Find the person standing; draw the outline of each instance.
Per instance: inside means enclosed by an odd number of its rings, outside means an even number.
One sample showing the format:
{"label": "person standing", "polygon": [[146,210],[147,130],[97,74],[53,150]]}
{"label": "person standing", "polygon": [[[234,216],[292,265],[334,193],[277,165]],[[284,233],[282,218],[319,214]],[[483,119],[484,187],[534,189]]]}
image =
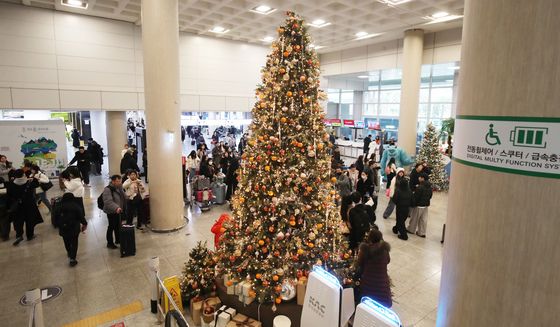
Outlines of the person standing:
{"label": "person standing", "polygon": [[355,164],[351,164],[350,167],[348,174],[348,176],[352,184],[352,191],[356,191],[358,181],[360,172],[357,169]]}
{"label": "person standing", "polygon": [[58,224],[59,226],[59,235],[63,238],[65,249],[66,249],[70,267],[75,267],[78,263],[76,259],[78,247],[78,240],[80,232],[84,232],[87,227],[87,222],[85,218],[84,212],[77,202],[73,194],[71,193],[65,193],[62,197],[60,213]]}
{"label": "person standing", "polygon": [[369,178],[366,172],[361,172],[360,177],[360,178],[357,183],[357,186],[356,191],[358,192],[364,197],[369,196],[367,197],[372,197],[374,194],[375,188],[373,184]]}
{"label": "person standing", "polygon": [[6,156],[4,155],[0,155],[0,177],[3,178],[6,183],[9,181],[9,172],[13,170],[12,163],[8,161]]}
{"label": "person standing", "polygon": [[75,148],[79,148],[80,146],[80,142],[81,136],[79,132],[76,128],[74,128],[71,134],[71,136],[73,143],[73,147]]}
{"label": "person standing", "polygon": [[120,167],[120,173],[124,175],[125,174],[129,171],[133,170],[135,171],[139,171],[139,168],[136,161],[134,159],[133,154],[133,150],[129,149],[125,154],[121,160]]}
{"label": "person standing", "polygon": [[371,227],[370,222],[371,217],[366,206],[362,202],[362,195],[358,192],[353,192],[351,197],[353,204],[353,208],[350,209],[349,214],[349,222],[348,227],[350,231],[349,246],[352,251],[355,252],[359,245],[363,240],[365,236],[369,231]]}
{"label": "person standing", "polygon": [[200,160],[194,150],[192,150],[186,159],[186,168],[188,171],[189,180],[192,181],[196,175],[196,171],[200,170],[199,169],[200,164]]}
{"label": "person standing", "polygon": [[3,242],[9,240],[10,226],[10,221],[8,213],[8,198],[7,191],[6,187],[8,182],[2,177],[0,177],[0,237]]}
{"label": "person standing", "polygon": [[356,168],[360,173],[363,172],[365,167],[364,162],[364,155],[359,155],[357,159],[354,164]]}
{"label": "person standing", "polygon": [[148,183],[148,158],[147,149],[146,146],[143,150],[142,155],[142,163],[144,175],[146,183]]}
{"label": "person standing", "polygon": [[419,183],[419,175],[421,174],[424,167],[422,163],[418,163],[414,166],[416,167],[411,171],[410,176],[410,187],[413,192],[414,192]]}
{"label": "person standing", "polygon": [[[381,159],[381,150],[382,146],[379,135],[378,137],[377,135],[373,144],[373,150],[370,159],[376,161],[374,162],[379,163]],[[372,145],[370,143],[370,149]]]}
{"label": "person standing", "polygon": [[352,183],[349,178],[348,176],[348,172],[346,171],[343,172],[342,168],[337,168],[336,170],[336,174],[337,180],[336,184],[339,194],[341,198],[344,198],[348,196],[352,193]]}
{"label": "person standing", "polygon": [[91,160],[90,155],[86,152],[84,147],[80,146],[78,151],[75,154],[74,158],[69,162],[69,166],[76,162],[77,162],[77,166],[86,187],[89,187],[89,173],[91,165]]}
{"label": "person standing", "polygon": [[412,234],[416,233],[416,235],[425,238],[426,234],[428,215],[428,210],[433,193],[431,184],[428,179],[429,179],[428,174],[422,173],[418,177],[419,183],[414,193],[414,204],[415,206],[412,211],[411,218],[408,226],[407,231]]}
{"label": "person standing", "polygon": [[17,169],[14,174],[14,178],[13,182],[8,184],[7,193],[10,199],[10,208],[9,210],[12,215],[14,226],[16,233],[16,241],[12,244],[15,246],[19,245],[23,240],[24,226],[25,223],[25,232],[28,242],[35,238],[34,229],[36,225],[43,222],[43,220],[38,209],[35,198],[35,188],[39,187],[39,183],[37,179],[27,177],[22,169]]}
{"label": "person standing", "polygon": [[413,194],[410,189],[409,184],[405,178],[398,180],[398,187],[396,190],[394,195],[391,200],[395,204],[396,208],[396,225],[392,229],[393,233],[398,234],[398,238],[403,240],[407,240],[408,238],[405,222],[409,214],[410,208],[413,204]]}
{"label": "person standing", "polygon": [[392,300],[391,283],[388,274],[387,266],[390,262],[390,245],[383,240],[382,234],[379,230],[374,228],[369,233],[365,241],[360,244],[356,264],[356,279],[359,279],[359,290],[360,294],[359,298],[365,297],[369,297],[388,308],[392,307]]}
{"label": "person standing", "polygon": [[238,183],[237,177],[238,177],[237,171],[239,167],[239,161],[237,157],[232,153],[231,157],[229,157],[229,163],[226,175],[225,181],[227,186],[226,197],[226,201],[230,201],[237,187]]}
{"label": "person standing", "polygon": [[370,144],[372,141],[372,137],[370,133],[365,139],[364,137],[364,141],[363,152],[365,157],[367,158],[370,148]]}
{"label": "person standing", "polygon": [[102,194],[103,204],[103,212],[107,213],[108,222],[108,226],[106,234],[107,248],[114,249],[118,248],[115,244],[120,244],[120,235],[119,237],[121,216],[124,215],[126,211],[126,197],[123,189],[121,176],[117,175],[111,176],[109,185],[105,187]]}
{"label": "person standing", "polygon": [[138,177],[137,171],[131,171],[128,175],[128,179],[122,184],[126,197],[126,206],[127,210],[126,213],[126,221],[127,225],[132,225],[135,215],[137,218],[137,229],[142,229],[142,222],[140,218],[140,210],[144,196],[145,196],[146,190],[142,182]]}
{"label": "person standing", "polygon": [[93,164],[94,168],[93,173],[96,175],[101,175],[101,171],[103,163],[103,158],[104,156],[103,149],[96,141],[91,138],[90,137],[90,142],[88,142],[88,146],[87,151],[89,153],[91,161]]}
{"label": "person standing", "polygon": [[53,186],[49,179],[47,175],[43,173],[37,165],[32,165],[31,170],[31,177],[36,178],[39,184],[36,195],[36,199],[43,203],[47,208],[50,214],[52,214],[52,207],[50,201],[47,196],[47,192],[49,188]]}
{"label": "person standing", "polygon": [[121,151],[121,159],[123,158],[126,153],[127,153],[129,149],[129,145],[128,144],[124,144],[124,146],[122,150]]}
{"label": "person standing", "polygon": [[85,213],[83,198],[84,192],[84,186],[80,177],[80,172],[74,167],[70,167],[63,171],[59,177],[60,183],[60,188],[66,193],[72,193],[74,197],[74,201],[80,206]]}

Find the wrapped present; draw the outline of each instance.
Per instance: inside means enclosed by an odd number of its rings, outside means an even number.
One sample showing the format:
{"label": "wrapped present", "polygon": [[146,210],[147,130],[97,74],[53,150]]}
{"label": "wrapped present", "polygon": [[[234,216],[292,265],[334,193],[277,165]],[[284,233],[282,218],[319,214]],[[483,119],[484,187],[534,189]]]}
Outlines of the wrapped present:
{"label": "wrapped present", "polygon": [[190,307],[191,318],[196,326],[201,324],[203,302],[202,298],[197,297],[192,299],[191,298]]}
{"label": "wrapped present", "polygon": [[226,294],[229,295],[236,295],[236,288],[238,284],[235,280],[230,279],[226,284],[225,282],[226,289],[227,287]]}
{"label": "wrapped present", "polygon": [[209,322],[211,323],[207,323],[203,321],[202,320],[201,327],[214,327],[215,323],[214,319],[213,321]]}
{"label": "wrapped present", "polygon": [[253,285],[249,282],[247,281],[244,281],[237,283],[235,289],[235,295],[245,295],[244,291],[247,290],[247,295],[252,286]]}
{"label": "wrapped present", "polygon": [[251,282],[250,282],[247,281],[242,284],[242,292],[243,296],[248,297],[250,294],[251,289],[252,291],[252,286],[253,286]]}
{"label": "wrapped present", "polygon": [[237,313],[235,309],[227,307],[228,306],[223,305],[221,308],[216,311],[215,320],[215,326],[213,327],[226,327],[228,322],[230,322],[232,319],[236,314]]}
{"label": "wrapped present", "polygon": [[215,308],[221,307],[221,303],[222,303],[219,297],[210,297],[206,299],[207,306],[208,305],[213,306]]}
{"label": "wrapped present", "polygon": [[228,286],[227,285],[227,283],[230,279],[231,281],[231,275],[227,274],[225,274],[223,275],[223,279],[224,285]]}
{"label": "wrapped present", "polygon": [[307,278],[305,277],[301,277],[298,281],[297,286],[296,284],[297,304],[299,305],[303,305],[305,297],[307,284]]}
{"label": "wrapped present", "polygon": [[226,326],[227,327],[262,327],[262,323],[254,319],[253,319],[241,314],[236,314],[233,318]]}

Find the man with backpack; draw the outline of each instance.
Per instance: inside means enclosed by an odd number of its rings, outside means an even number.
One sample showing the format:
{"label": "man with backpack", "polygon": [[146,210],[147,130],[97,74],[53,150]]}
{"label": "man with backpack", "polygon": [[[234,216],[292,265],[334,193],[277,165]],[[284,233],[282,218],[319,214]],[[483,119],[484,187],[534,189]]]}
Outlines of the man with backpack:
{"label": "man with backpack", "polygon": [[77,202],[73,194],[68,192],[63,195],[60,205],[60,211],[58,214],[58,220],[59,234],[63,239],[69,262],[70,268],[75,266],[79,263],[76,259],[78,247],[78,240],[80,232],[86,231],[87,226],[87,222],[85,218],[84,212],[81,207]]}
{"label": "man with backpack", "polygon": [[372,208],[363,204],[362,201],[362,195],[358,192],[353,192],[351,195],[352,203],[353,201],[354,206],[349,212],[349,226],[350,232],[349,245],[350,249],[354,252],[356,251],[359,245],[363,240],[365,236],[369,231],[374,222],[375,214],[372,215]]}
{"label": "man with backpack", "polygon": [[121,217],[125,214],[126,208],[126,197],[123,189],[121,176],[117,175],[112,175],[109,185],[104,188],[103,192],[98,199],[98,207],[106,213],[108,218],[108,226],[106,235],[107,243],[107,247],[111,249],[115,249],[119,248],[115,244],[120,244],[120,234],[119,236]]}

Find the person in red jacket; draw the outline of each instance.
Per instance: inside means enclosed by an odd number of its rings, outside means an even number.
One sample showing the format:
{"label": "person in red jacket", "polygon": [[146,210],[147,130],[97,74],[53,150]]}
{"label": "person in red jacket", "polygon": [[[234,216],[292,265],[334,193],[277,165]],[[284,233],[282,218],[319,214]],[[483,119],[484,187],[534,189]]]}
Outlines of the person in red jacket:
{"label": "person in red jacket", "polygon": [[215,234],[214,239],[215,248],[217,249],[219,246],[220,238],[223,234],[225,232],[226,228],[223,226],[224,222],[229,221],[231,218],[228,214],[224,213],[219,218],[214,224],[211,229],[211,232]]}

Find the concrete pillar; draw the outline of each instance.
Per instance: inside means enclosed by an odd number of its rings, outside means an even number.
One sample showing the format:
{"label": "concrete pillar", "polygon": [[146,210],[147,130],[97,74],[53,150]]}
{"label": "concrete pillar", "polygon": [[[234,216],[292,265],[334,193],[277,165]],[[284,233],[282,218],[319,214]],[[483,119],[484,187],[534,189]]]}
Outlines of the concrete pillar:
{"label": "concrete pillar", "polygon": [[151,219],[151,226],[154,231],[168,231],[177,229],[184,225],[184,204],[182,196],[182,184],[181,157],[182,153],[180,129],[179,88],[179,63],[178,0],[142,0],[142,33],[144,65],[144,78],[146,109],[148,167],[150,195]]}
{"label": "concrete pillar", "polygon": [[[108,153],[107,141],[106,116],[106,111],[90,111],[91,129],[92,138],[103,147],[105,155]],[[121,146],[125,144],[123,143]]]}
{"label": "concrete pillar", "polygon": [[126,133],[126,112],[122,111],[106,111],[106,127],[108,144],[105,152],[108,156],[108,160],[109,168],[108,166],[109,176],[120,173],[120,163],[122,158],[121,153],[127,140]]}
{"label": "concrete pillar", "polygon": [[417,128],[419,99],[423,50],[423,45],[424,31],[420,29],[405,30],[403,49],[403,65],[399,121],[398,136],[398,146],[404,149],[410,155],[414,156],[416,153]]}
{"label": "concrete pillar", "polygon": [[[453,168],[450,188],[437,326],[557,326],[560,319],[560,250],[558,239],[560,228],[559,211],[560,179],[509,173],[475,167],[455,161]],[[466,0],[463,29],[460,76],[457,115],[516,117],[559,117],[560,99],[560,49],[558,40],[560,5],[558,0],[506,1]],[[456,143],[468,144],[473,138],[461,137],[456,124]],[[501,133],[502,144],[510,142],[510,133]],[[551,143],[560,138],[557,134],[548,136]],[[472,135],[485,135],[485,131],[476,130]],[[537,150],[520,147],[521,152]]]}

